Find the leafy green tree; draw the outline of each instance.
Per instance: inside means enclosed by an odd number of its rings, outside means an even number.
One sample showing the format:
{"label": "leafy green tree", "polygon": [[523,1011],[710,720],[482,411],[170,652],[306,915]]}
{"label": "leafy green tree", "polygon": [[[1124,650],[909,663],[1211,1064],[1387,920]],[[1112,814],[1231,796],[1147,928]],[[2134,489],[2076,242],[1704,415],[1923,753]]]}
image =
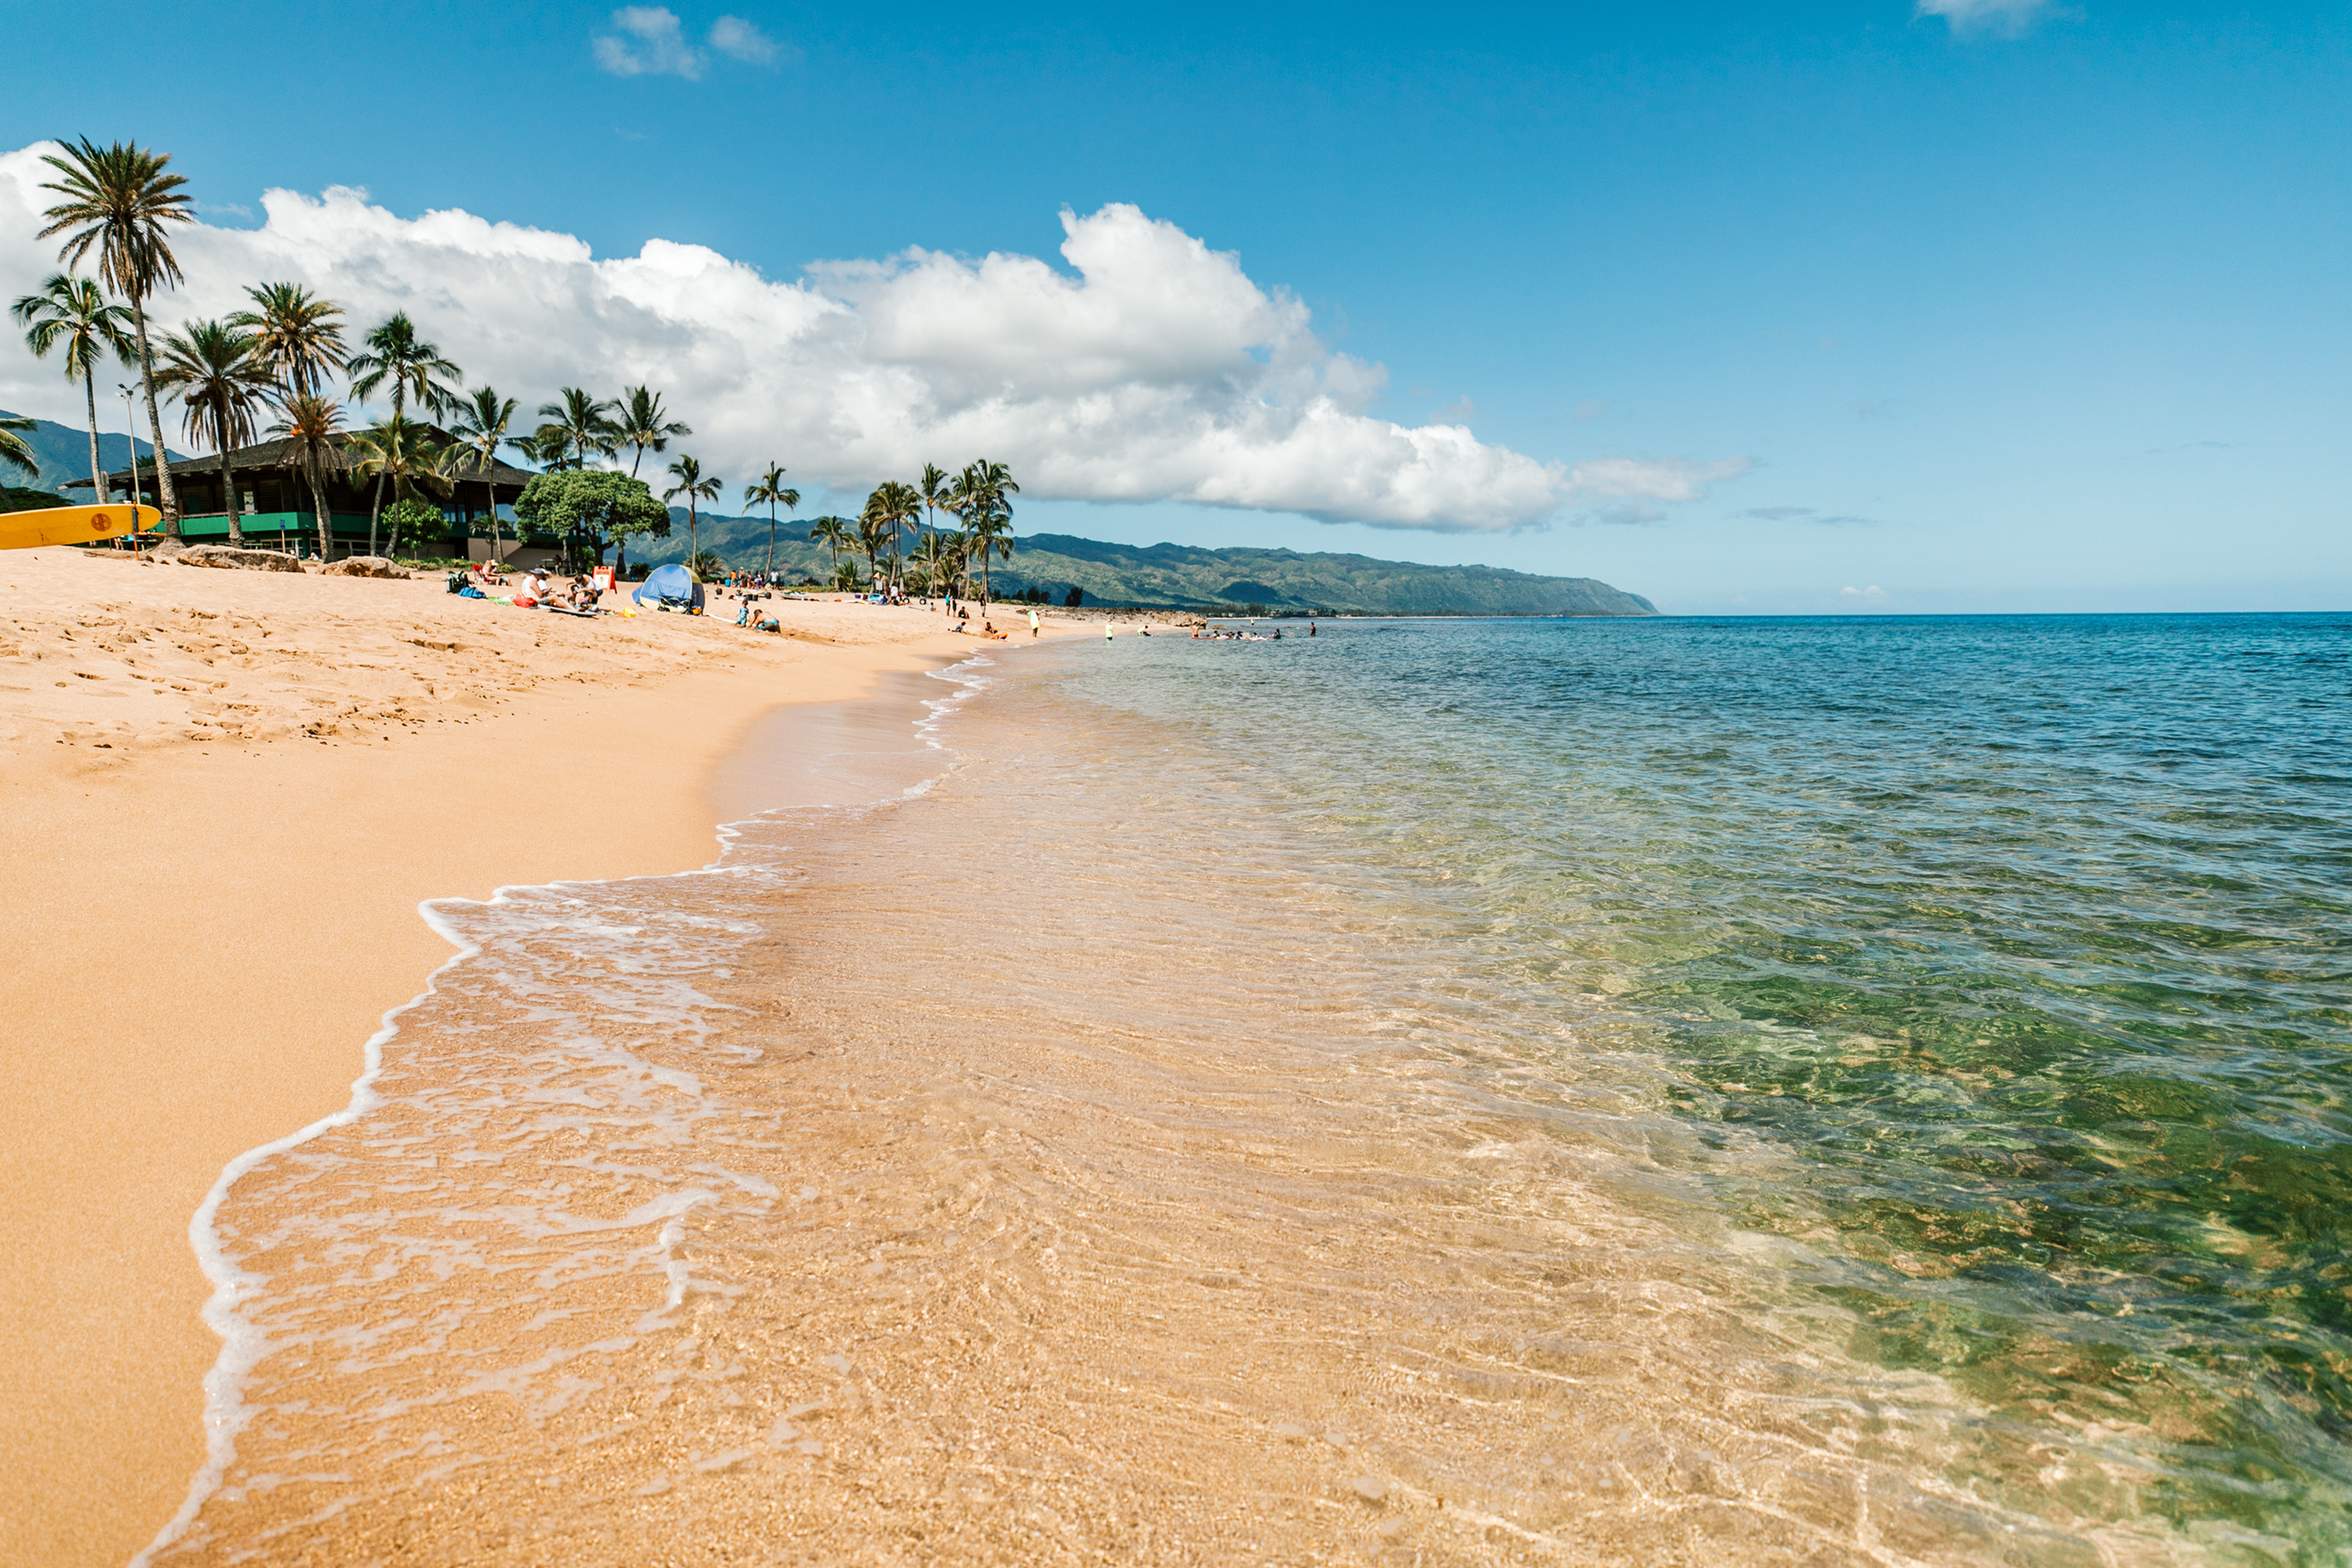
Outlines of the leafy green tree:
{"label": "leafy green tree", "polygon": [[492,387],[484,384],[458,403],[452,413],[453,434],[476,461],[485,489],[492,531],[491,561],[500,559],[501,539],[492,471],[499,447],[511,442],[508,432],[519,405],[515,398],[501,398]]}
{"label": "leafy green tree", "polygon": [[607,545],[617,545],[616,570],[625,568],[626,540],[642,534],[667,537],[671,527],[668,511],[641,479],[607,470],[568,470],[536,475],[525,487],[515,506],[519,524],[564,539],[568,555],[580,544],[591,561],[600,559]]}
{"label": "leafy green tree", "polygon": [[55,349],[63,348],[65,374],[69,382],[79,379],[85,386],[94,500],[100,505],[110,504],[110,493],[100,458],[94,387],[94,370],[102,357],[110,353],[124,363],[136,363],[136,342],[125,329],[132,318],[123,306],[108,303],[95,280],[60,272],[49,278],[37,293],[18,298],[12,306],[12,315],[26,330],[26,343],[37,357],[45,358]]}
{"label": "leafy green tree", "polygon": [[185,428],[193,440],[212,442],[218,458],[231,545],[242,545],[241,510],[234,482],[230,452],[255,440],[255,413],[266,405],[276,384],[268,367],[256,354],[256,340],[222,321],[197,321],[164,340],[163,367],[155,379],[158,386],[179,389],[186,409]]}
{"label": "leafy green tree", "polygon": [[341,307],[312,296],[307,289],[289,281],[248,288],[247,294],[257,309],[241,311],[228,318],[228,324],[255,337],[257,355],[291,395],[310,395],[321,391],[330,374],[344,368],[348,357],[342,336]]}
{"label": "leafy green tree", "polygon": [[281,417],[268,432],[287,444],[297,468],[303,474],[310,490],[319,534],[320,559],[328,559],[331,546],[331,519],[324,494],[327,472],[341,460],[336,438],[341,434],[342,410],[335,400],[315,394],[294,394],[281,403]]}
{"label": "leafy green tree", "polygon": [[577,456],[572,466],[585,469],[591,453],[608,455],[614,451],[621,439],[620,428],[611,416],[614,405],[596,398],[581,387],[562,388],[558,401],[542,405],[538,413],[551,423],[539,427],[542,437],[551,429],[562,431],[566,443]]}
{"label": "leafy green tree", "polygon": [[635,447],[631,475],[635,478],[645,451],[665,452],[669,439],[692,435],[692,428],[683,422],[671,420],[659,395],[642,384],[625,391],[620,403],[611,405],[615,412],[614,431],[618,442]]}
{"label": "leafy green tree", "polygon": [[683,495],[688,500],[689,513],[689,562],[699,557],[697,526],[698,502],[715,499],[722,490],[721,481],[715,477],[705,477],[697,459],[687,454],[668,465],[668,471],[677,482],[663,491],[665,501]]}
{"label": "leafy green tree", "polygon": [[446,523],[441,509],[430,504],[416,495],[411,494],[398,499],[383,512],[387,533],[386,552],[388,555],[396,553],[398,541],[404,531],[411,536],[413,548],[415,540],[423,537],[427,530]]}
{"label": "leafy green tree", "polygon": [[43,155],[61,177],[40,186],[66,198],[45,211],[41,239],[68,234],[58,257],[70,269],[96,248],[100,282],[130,302],[153,452],[157,453],[158,503],[166,534],[179,533],[179,508],[168,467],[160,457],[164,448],[143,301],[160,287],[178,284],[183,276],[168,242],[167,225],[193,221],[192,200],[180,190],[185,179],[164,172],[172,158],[121,142],[101,148],[86,137],[67,148],[63,156]]}
{"label": "leafy green tree", "polygon": [[801,498],[796,489],[785,487],[782,482],[785,468],[772,462],[757,482],[745,488],[746,504],[769,504],[771,510],[772,524],[764,574],[772,579],[774,550],[777,526],[775,509],[780,503],[787,510],[795,509]]}

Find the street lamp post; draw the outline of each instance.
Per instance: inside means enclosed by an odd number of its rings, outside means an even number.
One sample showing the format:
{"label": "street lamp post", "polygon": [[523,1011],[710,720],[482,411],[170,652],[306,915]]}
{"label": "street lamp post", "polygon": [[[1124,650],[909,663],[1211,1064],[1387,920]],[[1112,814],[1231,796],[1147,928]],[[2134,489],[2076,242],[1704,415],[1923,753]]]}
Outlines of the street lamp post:
{"label": "street lamp post", "polygon": [[[136,428],[133,388],[120,383],[118,387],[126,404],[126,428],[132,433],[129,437],[129,470],[132,481],[134,517],[138,507],[143,505],[143,491],[141,485],[136,449]],[[139,548],[136,527],[131,531],[132,548]]]}

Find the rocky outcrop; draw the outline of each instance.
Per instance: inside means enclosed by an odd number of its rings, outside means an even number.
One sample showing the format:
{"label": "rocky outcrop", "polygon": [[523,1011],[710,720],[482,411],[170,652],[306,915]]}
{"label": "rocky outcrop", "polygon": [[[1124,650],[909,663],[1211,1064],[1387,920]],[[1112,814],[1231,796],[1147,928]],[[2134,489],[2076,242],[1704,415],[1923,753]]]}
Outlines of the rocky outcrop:
{"label": "rocky outcrop", "polygon": [[209,544],[185,548],[173,553],[173,557],[181,565],[299,573],[303,568],[293,555],[272,551],[244,549],[228,546]]}
{"label": "rocky outcrop", "polygon": [[407,579],[412,574],[385,558],[373,556],[353,556],[331,563],[322,568],[322,574]]}

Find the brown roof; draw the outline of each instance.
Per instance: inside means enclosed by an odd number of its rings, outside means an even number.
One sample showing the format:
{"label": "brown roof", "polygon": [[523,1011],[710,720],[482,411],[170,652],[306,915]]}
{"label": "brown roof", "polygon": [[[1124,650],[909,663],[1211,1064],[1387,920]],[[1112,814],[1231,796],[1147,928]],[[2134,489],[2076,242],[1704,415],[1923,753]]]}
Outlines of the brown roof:
{"label": "brown roof", "polygon": [[[227,456],[232,470],[269,470],[298,471],[291,440],[267,441],[232,450]],[[469,453],[468,460],[451,470],[451,477],[461,483],[480,484],[487,480],[498,488],[519,489],[537,474],[493,458],[486,474],[479,459]],[[217,454],[173,459],[164,466],[173,475],[217,476],[221,463]],[[348,472],[354,465],[345,449],[355,432],[341,432],[334,438],[337,471]],[[437,444],[448,444],[454,439],[447,432],[431,425],[419,425],[418,430]],[[127,490],[133,482],[129,468],[108,476],[110,484]],[[141,483],[152,483],[152,460],[142,460],[140,465]],[[63,488],[91,488],[91,481],[86,478],[67,481]]]}

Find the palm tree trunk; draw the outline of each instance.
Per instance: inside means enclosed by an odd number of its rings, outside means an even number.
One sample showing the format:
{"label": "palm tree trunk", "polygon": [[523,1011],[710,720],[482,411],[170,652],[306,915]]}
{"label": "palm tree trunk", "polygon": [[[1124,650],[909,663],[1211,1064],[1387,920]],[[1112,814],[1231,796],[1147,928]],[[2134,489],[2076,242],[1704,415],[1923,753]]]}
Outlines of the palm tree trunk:
{"label": "palm tree trunk", "polygon": [[[110,505],[110,493],[101,462],[95,405],[94,376],[87,371],[84,375],[89,418],[89,451],[95,499],[99,505]],[[135,466],[135,448],[132,459]]]}
{"label": "palm tree trunk", "polygon": [[689,557],[688,564],[690,575],[698,577],[698,537],[697,530],[697,510],[690,496],[689,513]]}
{"label": "palm tree trunk", "polygon": [[775,503],[772,502],[772,523],[771,533],[763,575],[772,582],[772,562],[777,525],[774,510]]}
{"label": "palm tree trunk", "polygon": [[322,564],[330,558],[331,531],[330,517],[315,459],[310,463],[308,477],[314,504],[314,513],[319,533],[320,559]]}
{"label": "palm tree trunk", "polygon": [[231,546],[240,548],[244,545],[237,496],[235,489],[226,436],[226,413],[224,401],[216,395],[215,401],[215,425],[214,433],[222,479]]}
{"label": "palm tree trunk", "polygon": [[390,530],[389,536],[385,542],[384,553],[388,559],[396,552],[399,522],[395,519]]}
{"label": "palm tree trunk", "polygon": [[[177,538],[181,532],[179,510],[168,467],[163,458],[164,447],[142,301],[135,293],[131,299],[138,345],[143,394],[151,426],[152,454],[156,470],[158,505],[163,517],[163,530],[167,536]],[[134,468],[136,460],[134,439],[132,456]]]}
{"label": "palm tree trunk", "polygon": [[[489,509],[489,517],[493,526],[493,545],[490,559],[491,565],[498,564],[500,556],[501,536],[496,509],[495,488],[492,482],[486,479],[485,485]],[[485,458],[486,467],[490,459]]]}
{"label": "palm tree trunk", "polygon": [[369,553],[372,558],[377,553],[377,532],[384,479],[384,476],[380,472],[372,496],[369,539]]}

